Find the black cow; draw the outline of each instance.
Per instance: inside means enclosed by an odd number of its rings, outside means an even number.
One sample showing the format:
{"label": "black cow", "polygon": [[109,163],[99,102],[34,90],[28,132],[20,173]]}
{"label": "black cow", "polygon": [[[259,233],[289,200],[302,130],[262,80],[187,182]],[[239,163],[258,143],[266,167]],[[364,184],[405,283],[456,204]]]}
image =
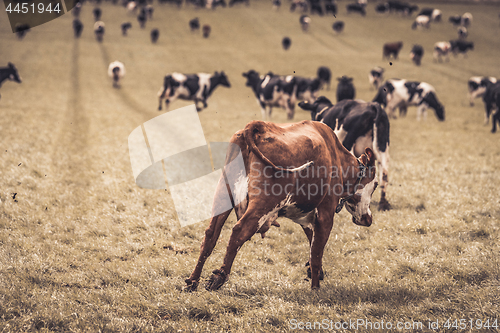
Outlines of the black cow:
{"label": "black cow", "polygon": [[132,26],[133,25],[129,22],[124,22],[126,23],[122,23],[121,26],[122,34],[123,36],[127,36],[128,28],[129,30]]}
{"label": "black cow", "polygon": [[462,21],[462,17],[459,15],[453,15],[455,16],[450,16],[449,18],[449,22],[450,22],[455,26],[460,26]]}
{"label": "black cow", "polygon": [[395,0],[391,1],[388,1],[387,4],[388,7],[390,12],[394,12],[393,11],[404,14],[405,15],[412,15],[413,12],[418,10],[418,6],[414,5],[410,5],[409,3],[405,3]]}
{"label": "black cow", "polygon": [[324,15],[323,9],[321,5],[320,0],[309,0],[310,6],[310,13],[313,14],[317,14],[321,16]]}
{"label": "black cow", "polygon": [[346,7],[347,13],[349,14],[353,12],[359,13],[363,16],[367,15],[366,14],[365,6],[361,4],[357,3],[350,3],[352,4],[347,4]]}
{"label": "black cow", "polygon": [[13,81],[21,84],[22,80],[15,65],[9,62],[7,67],[0,67],[0,88],[2,84],[5,80],[8,80]]}
{"label": "black cow", "polygon": [[82,6],[80,2],[77,2],[73,8],[72,11],[72,15],[76,18],[78,18],[81,12],[81,8]]}
{"label": "black cow", "polygon": [[355,88],[352,82],[354,78],[350,78],[346,76],[342,76],[341,78],[336,78],[339,82],[337,88],[336,94],[337,102],[339,102],[346,99],[354,99],[355,97]]}
{"label": "black cow", "polygon": [[198,18],[196,17],[189,21],[189,25],[191,32],[198,31],[200,28],[200,23]]}
{"label": "black cow", "polygon": [[288,50],[290,48],[291,44],[291,39],[288,37],[284,37],[282,40],[282,46],[284,50]]}
{"label": "black cow", "polygon": [[[223,71],[212,74],[203,73],[191,74],[172,73],[164,77],[164,83],[158,94],[159,98],[159,110],[162,110],[162,102],[164,98],[167,108],[170,103],[177,99],[190,100],[194,101],[196,108],[198,112],[207,107],[207,101],[213,92],[215,88],[219,85],[230,87],[230,84],[227,77]],[[198,106],[198,102],[202,102],[203,107]]]}
{"label": "black cow", "polygon": [[[321,87],[321,80],[318,78],[306,78],[295,76],[294,78],[296,83],[295,94],[296,100],[303,101],[307,101],[312,103],[319,96],[317,96]],[[282,79],[286,79],[286,77],[282,77]],[[293,103],[295,101],[292,99]]]}
{"label": "black cow", "polygon": [[389,12],[389,5],[386,3],[376,4],[375,10],[376,12],[381,14]]}
{"label": "black cow", "polygon": [[311,112],[311,118],[315,121],[320,121],[332,128],[340,141],[344,146],[348,150],[355,156],[360,156],[366,147],[370,147],[375,153],[378,165],[381,188],[381,199],[379,203],[379,210],[387,210],[392,208],[386,198],[386,192],[388,181],[389,157],[389,135],[390,129],[388,116],[378,103],[366,103],[361,101],[349,100],[344,100],[334,105],[326,97],[321,96],[313,103],[302,102],[297,105],[303,109]]}
{"label": "black cow", "polygon": [[341,33],[344,29],[344,25],[345,25],[343,21],[335,21],[337,22],[333,23],[332,28],[336,33]]}
{"label": "black cow", "polygon": [[487,79],[483,79],[482,84],[486,86],[486,90],[483,96],[483,101],[485,105],[486,119],[485,124],[487,124],[494,108],[496,111],[493,115],[492,124],[492,128],[491,132],[494,133],[496,132],[497,121],[500,125],[500,82],[493,83]]}
{"label": "black cow", "polygon": [[158,29],[154,28],[156,29],[152,29],[150,35],[152,43],[156,43],[157,42],[159,38],[159,34],[160,34]]}
{"label": "black cow", "polygon": [[335,16],[336,16],[337,12],[337,5],[332,1],[334,0],[325,0],[325,14],[327,14],[329,13]]}
{"label": "black cow", "polygon": [[17,24],[15,28],[15,33],[19,40],[22,40],[28,31],[30,31],[30,26],[31,25],[23,23],[25,24]]}
{"label": "black cow", "polygon": [[145,28],[145,26],[147,19],[147,14],[143,7],[140,13],[137,17],[137,19],[141,28]]}
{"label": "black cow", "polygon": [[473,42],[469,42],[462,40],[451,40],[450,43],[451,47],[451,51],[455,56],[459,53],[463,53],[465,57],[466,55],[468,50],[474,50],[474,44]]}
{"label": "black cow", "polygon": [[322,86],[325,85],[327,86],[327,90],[330,90],[331,76],[331,71],[328,67],[324,66],[322,66],[318,68],[317,72],[317,76],[320,80]]}
{"label": "black cow", "polygon": [[247,78],[246,86],[251,87],[261,107],[262,118],[270,118],[273,107],[281,107],[285,109],[287,114],[288,119],[293,119],[295,106],[294,103],[296,91],[296,80],[293,76],[289,76],[283,79],[282,77],[274,75],[271,73],[261,77],[255,70],[251,70],[246,73],[242,73],[243,77]]}
{"label": "black cow", "polygon": [[415,44],[412,49],[410,53],[410,57],[413,62],[418,66],[420,66],[422,57],[423,57],[424,51],[423,47],[421,45]]}
{"label": "black cow", "polygon": [[75,38],[79,38],[81,35],[84,27],[82,23],[79,19],[74,19],[73,22],[73,26],[74,34]]}
{"label": "black cow", "polygon": [[406,116],[407,111],[407,107],[413,105],[418,106],[417,113],[417,120],[420,120],[422,115],[425,119],[427,114],[426,111],[428,107],[434,109],[436,116],[440,121],[444,121],[445,117],[445,111],[444,107],[437,98],[435,88],[426,82],[417,82],[398,79],[389,79],[379,89],[377,94],[372,101],[376,102],[386,107],[387,114],[391,117],[396,118],[395,109],[399,107],[399,112],[400,116]]}
{"label": "black cow", "polygon": [[102,14],[102,10],[99,8],[97,7],[93,9],[93,15],[96,22],[99,21],[100,21]]}
{"label": "black cow", "polygon": [[232,7],[234,4],[239,3],[245,3],[247,7],[248,5],[249,7],[250,3],[249,0],[230,0],[228,5],[230,6],[228,7]]}

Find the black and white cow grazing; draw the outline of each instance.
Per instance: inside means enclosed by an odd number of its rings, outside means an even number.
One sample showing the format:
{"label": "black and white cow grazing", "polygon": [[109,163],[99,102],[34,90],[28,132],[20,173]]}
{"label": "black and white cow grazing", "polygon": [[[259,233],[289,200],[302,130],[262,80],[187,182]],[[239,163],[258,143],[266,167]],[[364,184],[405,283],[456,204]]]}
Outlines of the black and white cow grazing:
{"label": "black and white cow grazing", "polygon": [[409,81],[402,79],[389,79],[379,89],[377,94],[372,101],[386,106],[386,111],[389,117],[396,118],[395,109],[399,107],[399,113],[401,117],[406,115],[408,106],[418,106],[417,113],[417,121],[423,116],[424,120],[427,116],[426,109],[431,108],[435,111],[436,116],[440,121],[444,121],[445,117],[445,111],[444,107],[437,98],[435,88],[428,83],[422,82]]}
{"label": "black and white cow grazing", "polygon": [[463,40],[467,38],[468,34],[467,28],[463,26],[460,26],[457,30],[458,38],[461,40]]}
{"label": "black and white cow grazing", "polygon": [[382,59],[386,59],[385,58],[389,60],[391,56],[392,55],[394,59],[398,59],[398,57],[399,53],[403,46],[403,41],[398,41],[400,42],[385,43],[383,46],[383,55]]}
{"label": "black and white cow grazing", "polygon": [[334,16],[336,16],[337,12],[337,6],[334,2],[333,0],[326,0],[324,1],[325,5],[325,14],[329,14],[329,13],[333,15]]}
{"label": "black and white cow grazing", "polygon": [[462,17],[459,15],[453,15],[455,16],[450,16],[449,18],[449,22],[453,24],[455,26],[459,26],[461,25]]}
{"label": "black and white cow grazing", "polygon": [[455,56],[460,53],[464,54],[465,58],[468,50],[474,50],[474,44],[473,42],[469,42],[462,40],[451,40],[450,42],[451,50]]}
{"label": "black and white cow grazing", "polygon": [[309,26],[311,22],[311,21],[310,17],[304,14],[300,16],[299,21],[301,25],[302,30],[306,32],[307,31],[308,31]]}
{"label": "black and white cow grazing", "polygon": [[0,67],[0,87],[5,80],[9,80],[15,82],[20,83],[23,81],[22,80],[15,65],[9,62],[7,67]]}
{"label": "black and white cow grazing", "polygon": [[191,32],[198,31],[200,28],[200,23],[198,18],[196,17],[189,21],[189,25]]}
{"label": "black and white cow grazing", "polygon": [[354,99],[355,97],[355,88],[352,82],[353,80],[354,79],[346,76],[342,76],[341,78],[337,78],[338,82],[338,84],[336,94],[337,102],[339,102],[346,99]]}
{"label": "black and white cow grazing", "polygon": [[494,133],[496,132],[497,122],[498,122],[500,126],[500,82],[492,83],[486,80],[485,79],[486,90],[483,96],[483,100],[485,105],[486,119],[485,123],[486,125],[493,110],[493,109],[497,109],[493,115],[492,124],[492,128],[491,132]]}
{"label": "black and white cow grazing", "polygon": [[[223,71],[212,74],[203,73],[191,74],[172,73],[164,77],[164,83],[158,94],[159,98],[159,110],[162,110],[162,102],[165,98],[165,103],[168,109],[169,104],[177,99],[190,100],[194,101],[196,107],[198,112],[207,107],[207,101],[217,86],[220,85],[227,87],[231,86],[225,73]],[[202,107],[199,107],[199,102],[202,102]]]}
{"label": "black and white cow grazing", "polygon": [[124,22],[126,23],[122,23],[121,26],[122,35],[125,36],[127,36],[128,28],[129,30],[132,26],[133,25],[129,22]]}
{"label": "black and white cow grazing", "polygon": [[293,119],[295,106],[294,104],[296,92],[296,80],[293,76],[289,76],[283,79],[279,76],[274,75],[270,73],[262,77],[255,70],[251,70],[246,73],[242,73],[243,77],[247,78],[246,86],[251,87],[261,107],[261,111],[263,119],[271,118],[272,108],[275,107],[281,107],[286,110],[288,119]]}
{"label": "black and white cow grazing", "polygon": [[119,83],[121,79],[125,76],[126,70],[125,72],[125,67],[123,63],[119,61],[113,61],[108,67],[108,75],[113,81],[113,86],[114,88],[118,88],[120,87]]}
{"label": "black and white cow grazing", "polygon": [[203,25],[202,30],[202,34],[204,38],[209,38],[211,31],[211,26],[209,25]]}
{"label": "black and white cow grazing", "polygon": [[370,71],[369,75],[369,79],[370,85],[375,87],[375,89],[378,89],[379,85],[380,86],[384,79],[383,77],[384,69],[380,67],[377,66]]}
{"label": "black and white cow grazing", "polygon": [[353,12],[361,14],[363,16],[367,15],[366,14],[366,10],[364,5],[357,3],[346,4],[346,10],[348,14],[353,13]]}
{"label": "black and white cow grazing", "polygon": [[75,38],[79,38],[81,35],[83,30],[83,26],[82,22],[78,19],[74,19],[73,22],[73,26],[74,34]]}
{"label": "black and white cow grazing", "polygon": [[341,33],[344,29],[344,25],[345,25],[343,21],[336,21],[332,26],[333,30],[337,33]]}
{"label": "black and white cow grazing", "polygon": [[104,22],[100,21],[96,21],[94,25],[94,32],[96,36],[96,38],[98,42],[102,42],[105,31],[105,26]]}
{"label": "black and white cow grazing", "polygon": [[417,44],[415,44],[412,49],[410,53],[410,59],[418,66],[420,66],[421,62],[422,59],[424,54],[424,50],[422,46]]}
{"label": "black and white cow grazing", "polygon": [[282,46],[284,50],[288,50],[290,48],[291,44],[291,39],[288,37],[284,37],[282,40]]}
{"label": "black and white cow grazing", "polygon": [[327,90],[330,90],[331,78],[331,71],[328,67],[324,66],[322,66],[318,68],[317,72],[317,76],[319,79],[321,83],[321,86],[325,85],[327,86]]}
{"label": "black and white cow grazing", "polygon": [[[496,83],[497,79],[494,77],[488,77],[474,76],[469,79],[467,84],[469,96],[470,106],[474,106],[474,99],[477,98],[482,97],[486,91],[487,86],[491,83],[492,84]],[[484,122],[489,121],[487,117]]]}
{"label": "black and white cow grazing", "polygon": [[430,28],[430,19],[428,16],[422,15],[418,15],[415,20],[412,24],[411,28],[414,30],[415,30],[418,28],[422,28],[426,29]]}
{"label": "black and white cow grazing", "polygon": [[439,42],[435,43],[434,47],[433,56],[434,61],[438,61],[440,62],[442,61],[442,57],[444,57],[446,61],[449,61],[449,53],[451,50],[451,43],[449,42],[441,41],[443,42]]}
{"label": "black and white cow grazing", "polygon": [[31,28],[29,24],[17,24],[15,28],[15,33],[19,40],[23,39],[27,32],[30,31],[30,27]]}
{"label": "black and white cow grazing", "polygon": [[465,27],[469,27],[472,22],[472,18],[473,18],[471,13],[467,12],[468,13],[464,13],[461,17],[461,25]]}
{"label": "black and white cow grazing", "polygon": [[102,14],[102,10],[99,8],[97,7],[93,9],[93,15],[96,22],[99,21],[100,21]]}
{"label": "black and white cow grazing", "polygon": [[418,16],[423,15],[428,17],[434,22],[440,22],[442,19],[442,13],[439,9],[429,8],[424,8],[419,12]]}
{"label": "black and white cow grazing", "polygon": [[159,38],[159,34],[160,34],[158,29],[154,28],[156,29],[152,29],[150,35],[152,43],[156,43],[157,42]]}
{"label": "black and white cow grazing", "polygon": [[348,150],[355,156],[360,156],[365,148],[369,147],[374,151],[378,165],[381,189],[381,199],[379,203],[379,210],[387,210],[391,208],[389,203],[386,198],[386,193],[388,182],[389,158],[389,136],[390,128],[389,119],[386,113],[378,103],[367,103],[356,100],[344,100],[334,105],[326,97],[321,96],[313,103],[302,102],[297,105],[303,109],[311,112],[311,118],[315,121],[321,121],[333,129],[339,140],[344,146]]}

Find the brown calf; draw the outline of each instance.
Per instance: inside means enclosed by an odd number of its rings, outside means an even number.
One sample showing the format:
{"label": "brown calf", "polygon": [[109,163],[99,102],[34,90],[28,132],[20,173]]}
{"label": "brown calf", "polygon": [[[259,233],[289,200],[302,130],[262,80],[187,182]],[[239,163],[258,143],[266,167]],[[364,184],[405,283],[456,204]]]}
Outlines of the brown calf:
{"label": "brown calf", "polygon": [[392,55],[394,59],[398,59],[398,55],[403,46],[403,41],[398,41],[400,42],[388,43],[384,44],[383,49],[383,59],[390,59],[391,54]]}
{"label": "brown calf", "polygon": [[[213,212],[225,211],[220,208],[227,204],[228,199],[224,199],[229,192],[238,220],[232,231],[223,264],[220,269],[214,271],[206,286],[207,290],[217,290],[227,281],[236,255],[241,246],[255,234],[260,233],[263,237],[272,225],[279,227],[276,219],[281,216],[289,218],[301,225],[309,241],[310,247],[310,254],[309,258],[313,289],[319,288],[319,283],[323,252],[332,228],[334,215],[339,212],[344,204],[353,217],[353,223],[363,226],[371,226],[372,216],[369,207],[371,196],[377,185],[375,178],[374,154],[368,147],[358,160],[345,149],[334,133],[327,125],[318,122],[304,121],[297,123],[280,125],[261,121],[253,121],[232,136],[226,158],[224,171],[219,181],[213,204]],[[186,282],[185,291],[193,291],[197,289],[204,264],[214,248],[223,226],[232,209],[224,213],[214,216],[205,232],[197,265]],[[240,153],[244,163],[238,167],[234,162]]]}

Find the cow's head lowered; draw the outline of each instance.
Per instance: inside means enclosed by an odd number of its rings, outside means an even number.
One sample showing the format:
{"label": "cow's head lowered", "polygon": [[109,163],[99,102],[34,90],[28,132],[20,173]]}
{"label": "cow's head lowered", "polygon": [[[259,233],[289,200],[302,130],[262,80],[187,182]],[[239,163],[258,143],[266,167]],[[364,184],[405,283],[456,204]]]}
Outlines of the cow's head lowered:
{"label": "cow's head lowered", "polygon": [[311,113],[311,117],[313,121],[321,121],[323,112],[333,106],[333,103],[327,98],[323,96],[319,96],[314,102],[315,103],[310,103],[306,101],[303,101],[298,104],[299,107],[306,111],[310,111]]}
{"label": "cow's head lowered", "polygon": [[8,65],[8,79],[15,82],[20,83],[23,81],[18,73],[17,69],[14,64],[13,64],[9,62]]}
{"label": "cow's head lowered", "polygon": [[341,210],[344,203],[348,212],[352,215],[352,221],[357,225],[369,227],[372,223],[372,214],[370,208],[370,204],[372,195],[378,185],[375,176],[375,156],[373,152],[370,148],[366,148],[365,153],[358,158],[359,170],[355,184],[349,183],[344,185],[348,194],[347,196],[342,198],[336,210],[337,214]]}

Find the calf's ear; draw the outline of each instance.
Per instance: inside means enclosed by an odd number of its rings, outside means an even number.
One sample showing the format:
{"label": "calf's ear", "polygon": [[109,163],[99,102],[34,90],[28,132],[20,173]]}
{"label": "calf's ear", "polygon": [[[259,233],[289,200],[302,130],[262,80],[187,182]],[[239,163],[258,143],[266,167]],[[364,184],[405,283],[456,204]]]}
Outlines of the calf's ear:
{"label": "calf's ear", "polygon": [[374,153],[371,148],[365,148],[365,151],[364,156],[366,156],[366,161],[367,162],[363,161],[365,165],[370,166],[371,166],[375,164],[375,158]]}

